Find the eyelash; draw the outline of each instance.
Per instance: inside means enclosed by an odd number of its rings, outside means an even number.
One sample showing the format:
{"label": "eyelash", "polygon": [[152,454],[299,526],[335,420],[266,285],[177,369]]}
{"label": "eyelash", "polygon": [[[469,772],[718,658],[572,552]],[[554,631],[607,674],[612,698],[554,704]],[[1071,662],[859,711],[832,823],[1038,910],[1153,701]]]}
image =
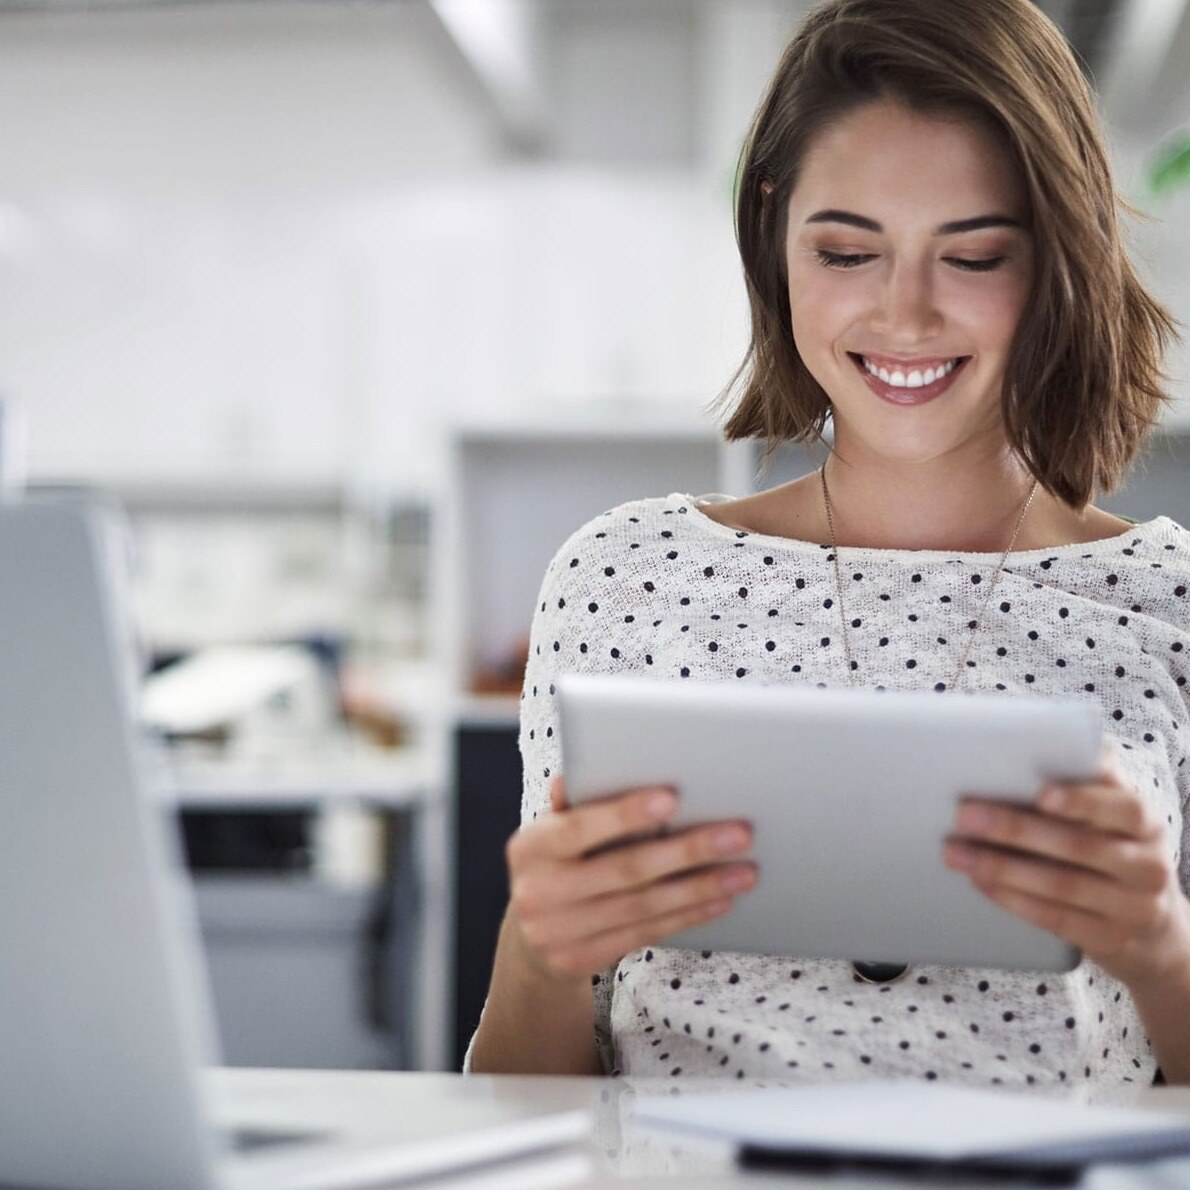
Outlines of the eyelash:
{"label": "eyelash", "polygon": [[[818,248],[816,254],[821,264],[827,267],[842,269],[853,268],[865,263],[873,257],[868,254],[841,254]],[[949,262],[962,270],[975,273],[992,271],[1000,266],[1006,258],[1002,256],[977,260],[965,260],[958,258],[948,258]]]}

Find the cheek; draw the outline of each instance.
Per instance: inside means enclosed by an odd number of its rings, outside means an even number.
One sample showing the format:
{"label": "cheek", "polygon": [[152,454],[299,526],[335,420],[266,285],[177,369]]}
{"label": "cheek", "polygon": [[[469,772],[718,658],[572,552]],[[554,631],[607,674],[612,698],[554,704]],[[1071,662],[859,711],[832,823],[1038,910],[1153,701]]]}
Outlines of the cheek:
{"label": "cheek", "polygon": [[789,290],[792,329],[795,343],[804,360],[832,353],[832,345],[863,313],[867,299],[856,277],[842,277],[817,267],[791,270]]}
{"label": "cheek", "polygon": [[960,281],[943,288],[940,295],[944,307],[956,321],[961,321],[969,329],[974,341],[989,351],[1007,351],[1028,303],[1029,287],[1027,279],[1007,277],[1000,283],[965,284]]}

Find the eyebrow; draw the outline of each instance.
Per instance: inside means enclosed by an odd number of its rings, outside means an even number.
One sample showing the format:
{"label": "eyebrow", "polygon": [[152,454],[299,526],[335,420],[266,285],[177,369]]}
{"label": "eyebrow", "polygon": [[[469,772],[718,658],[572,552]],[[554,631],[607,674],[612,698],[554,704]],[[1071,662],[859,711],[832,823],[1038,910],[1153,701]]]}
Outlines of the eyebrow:
{"label": "eyebrow", "polygon": [[[1025,230],[1025,226],[1021,221],[1004,215],[990,214],[946,223],[935,229],[934,235],[949,235],[979,230],[991,227],[1007,227]],[[817,212],[807,218],[805,223],[840,223],[881,234],[884,229],[881,224],[871,219],[851,212],[834,209],[825,209]]]}

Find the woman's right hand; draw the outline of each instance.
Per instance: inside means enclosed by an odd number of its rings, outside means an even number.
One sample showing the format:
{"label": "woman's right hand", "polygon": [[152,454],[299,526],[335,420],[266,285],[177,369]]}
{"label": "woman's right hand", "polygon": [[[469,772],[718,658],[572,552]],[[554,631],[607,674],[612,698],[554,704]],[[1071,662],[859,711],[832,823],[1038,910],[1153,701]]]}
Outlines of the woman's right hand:
{"label": "woman's right hand", "polygon": [[745,821],[723,821],[640,840],[639,835],[657,830],[675,816],[679,803],[673,791],[663,787],[643,788],[569,808],[562,776],[555,776],[549,791],[554,812],[517,830],[505,845],[510,884],[509,918],[522,948],[539,968],[555,979],[590,977],[632,951],[730,911],[736,896],[753,888],[758,877],[755,863],[738,860],[751,846],[751,826]]}

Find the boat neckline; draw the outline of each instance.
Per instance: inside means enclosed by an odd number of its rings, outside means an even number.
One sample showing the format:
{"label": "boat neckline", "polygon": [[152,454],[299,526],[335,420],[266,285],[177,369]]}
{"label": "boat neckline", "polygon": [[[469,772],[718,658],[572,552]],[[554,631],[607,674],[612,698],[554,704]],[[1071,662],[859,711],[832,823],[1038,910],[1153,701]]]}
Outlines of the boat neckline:
{"label": "boat neckline", "polygon": [[[708,516],[698,507],[699,503],[720,503],[736,498],[722,493],[708,493],[697,496],[675,491],[667,499],[679,500],[700,526],[716,535],[738,540],[742,537],[796,553],[829,552],[832,548],[829,544],[738,529],[722,524]],[[1159,532],[1167,532],[1174,522],[1163,514],[1146,521],[1130,525],[1128,529],[1116,535],[1087,542],[1021,551],[1010,551],[1007,558],[1024,560],[1058,560],[1067,556],[1083,557],[1128,547],[1136,540]],[[962,559],[999,559],[1003,552],[920,550],[843,546],[842,551],[848,556],[884,557],[891,559],[901,558],[924,561]]]}

